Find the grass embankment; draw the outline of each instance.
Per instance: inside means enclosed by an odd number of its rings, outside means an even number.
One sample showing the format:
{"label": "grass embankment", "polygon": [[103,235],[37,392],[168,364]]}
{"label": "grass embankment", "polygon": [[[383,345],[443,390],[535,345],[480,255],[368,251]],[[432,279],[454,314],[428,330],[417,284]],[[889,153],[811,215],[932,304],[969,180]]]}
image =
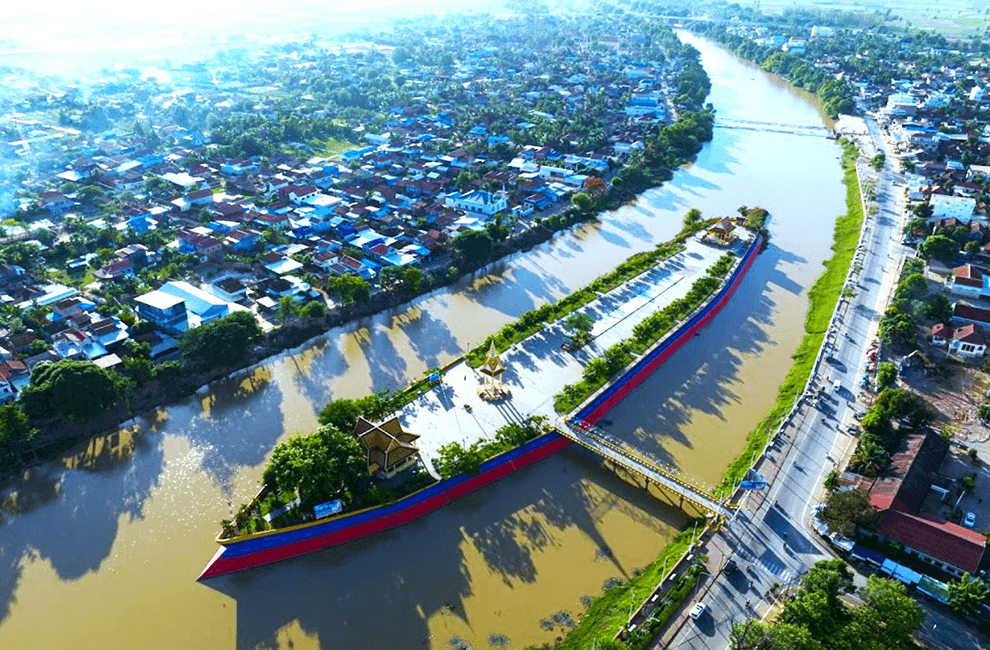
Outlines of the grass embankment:
{"label": "grass embankment", "polygon": [[776,403],[749,436],[746,448],[727,469],[717,492],[719,496],[730,490],[744,477],[755,458],[765,446],[771,431],[777,428],[808,381],[815,359],[822,344],[855,252],[864,216],[856,170],[857,148],[847,141],[842,141],[843,150],[842,163],[845,172],[843,182],[846,187],[847,213],[836,220],[833,238],[832,257],[824,262],[825,270],[808,292],[810,304],[805,323],[805,334],[793,357],[794,363],[780,387]]}
{"label": "grass embankment", "polygon": [[[638,606],[654,591],[664,576],[664,571],[672,568],[677,560],[686,552],[695,539],[694,534],[700,535],[703,527],[694,532],[692,520],[686,529],[664,548],[656,560],[627,582],[610,589],[594,600],[578,625],[556,646],[556,650],[586,650],[615,636],[628,620],[631,606]],[[678,605],[665,607],[656,616],[670,616],[683,599],[677,600],[673,591],[669,594]]]}

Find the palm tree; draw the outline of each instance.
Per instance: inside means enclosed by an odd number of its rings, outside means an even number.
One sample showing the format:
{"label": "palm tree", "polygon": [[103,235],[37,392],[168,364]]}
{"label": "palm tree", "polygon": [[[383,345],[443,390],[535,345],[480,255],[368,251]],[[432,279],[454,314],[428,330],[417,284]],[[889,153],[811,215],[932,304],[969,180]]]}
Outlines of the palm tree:
{"label": "palm tree", "polygon": [[873,439],[867,438],[861,441],[852,459],[852,465],[858,472],[866,476],[873,477],[877,477],[886,467],[889,460],[889,454],[884,447]]}

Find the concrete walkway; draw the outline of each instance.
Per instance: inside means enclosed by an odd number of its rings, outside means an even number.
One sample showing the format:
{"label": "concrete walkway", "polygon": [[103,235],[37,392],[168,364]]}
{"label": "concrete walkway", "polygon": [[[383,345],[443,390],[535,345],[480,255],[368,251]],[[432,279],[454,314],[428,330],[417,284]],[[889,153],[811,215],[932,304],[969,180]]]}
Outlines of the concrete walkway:
{"label": "concrete walkway", "polygon": [[568,338],[561,322],[550,325],[527,339],[510,347],[501,357],[507,369],[502,378],[509,395],[496,402],[485,401],[478,393],[486,378],[462,360],[447,371],[441,384],[426,392],[404,408],[399,415],[404,428],[421,436],[418,442],[422,456],[429,468],[440,447],[454,441],[466,446],[484,438],[492,438],[496,430],[507,423],[522,421],[532,415],[540,415],[555,423],[557,417],[553,405],[553,397],[566,385],[578,381],[587,362],[600,355],[609,347],[631,336],[635,326],[655,311],[686,295],[696,280],[704,276],[712,265],[725,251],[692,239],[685,242],[685,250],[585,305],[577,312],[588,314],[594,321],[592,341],[580,350],[569,352],[561,348]]}

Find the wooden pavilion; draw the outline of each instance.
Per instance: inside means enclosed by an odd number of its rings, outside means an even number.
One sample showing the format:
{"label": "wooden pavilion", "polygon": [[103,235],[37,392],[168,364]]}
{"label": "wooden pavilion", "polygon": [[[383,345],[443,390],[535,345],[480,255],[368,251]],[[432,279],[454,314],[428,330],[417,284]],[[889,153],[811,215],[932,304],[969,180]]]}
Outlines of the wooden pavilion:
{"label": "wooden pavilion", "polygon": [[378,424],[374,423],[362,417],[358,419],[353,433],[366,455],[369,474],[383,473],[388,478],[414,463],[419,457],[419,451],[415,441],[421,436],[403,430],[397,416]]}

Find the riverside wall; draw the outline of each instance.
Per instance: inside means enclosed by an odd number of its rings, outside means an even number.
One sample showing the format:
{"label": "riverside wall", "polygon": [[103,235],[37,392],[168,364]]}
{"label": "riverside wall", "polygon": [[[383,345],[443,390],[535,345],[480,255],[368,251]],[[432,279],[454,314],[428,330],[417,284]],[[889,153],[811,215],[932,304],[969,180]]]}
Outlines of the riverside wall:
{"label": "riverside wall", "polygon": [[[222,545],[198,578],[206,579],[314,552],[404,525],[523,468],[533,464],[569,446],[572,442],[556,433],[547,433],[516,448],[483,462],[477,475],[461,474],[441,481],[390,504],[272,531],[266,531],[217,541]],[[727,280],[713,298],[673,332],[656,345],[616,380],[606,386],[579,410],[576,419],[593,425],[667,360],[692,336],[715,316],[729,300],[751,267],[763,244],[764,235],[757,235]]]}

